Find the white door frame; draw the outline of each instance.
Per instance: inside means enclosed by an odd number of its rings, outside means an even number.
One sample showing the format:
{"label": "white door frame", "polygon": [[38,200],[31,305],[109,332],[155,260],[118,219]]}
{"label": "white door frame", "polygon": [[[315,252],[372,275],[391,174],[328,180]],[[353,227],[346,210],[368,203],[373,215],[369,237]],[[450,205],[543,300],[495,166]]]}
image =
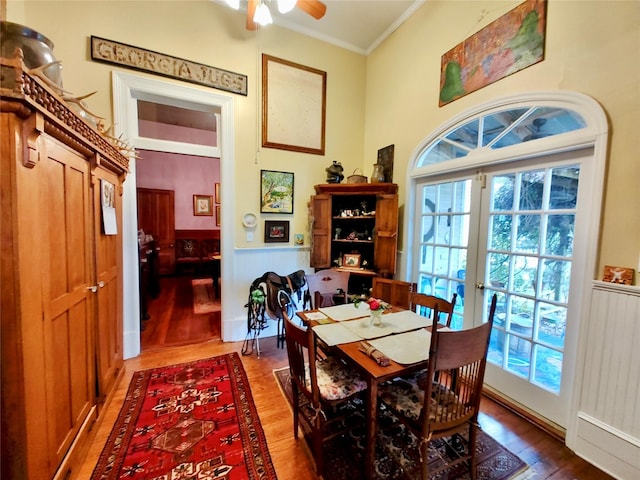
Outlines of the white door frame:
{"label": "white door frame", "polygon": [[[581,319],[587,319],[591,297],[591,284],[596,274],[600,224],[608,140],[608,124],[602,107],[592,98],[576,92],[560,91],[526,93],[497,99],[466,110],[439,127],[422,141],[413,152],[410,158],[407,173],[404,223],[407,227],[404,240],[406,279],[413,279],[414,253],[409,244],[414,238],[416,229],[413,224],[416,213],[416,186],[419,180],[439,174],[476,169],[480,171],[485,166],[531,158],[543,154],[559,153],[593,147],[593,156],[589,174],[581,177],[581,185],[590,197],[589,211],[594,212],[587,220],[584,257],[575,261],[581,271],[571,272],[582,279],[573,295],[580,300],[576,315]],[[481,115],[511,108],[522,108],[528,106],[549,106],[576,111],[587,123],[585,128],[535,141],[495,150],[480,147],[464,157],[425,166],[420,164],[422,154],[431,145],[445,134]],[[578,326],[566,340],[566,349],[575,352],[574,358],[569,360],[575,367],[575,374],[570,386],[571,408],[566,431],[574,429],[584,361],[585,328]]]}
{"label": "white door frame", "polygon": [[[132,142],[133,147],[137,147],[138,129],[137,99],[142,96],[172,99],[178,106],[183,105],[187,108],[197,105],[220,108],[219,139],[221,184],[232,185],[235,177],[234,144],[234,97],[197,87],[120,71],[112,71],[115,136]],[[124,358],[132,358],[140,354],[140,311],[138,262],[136,181],[136,159],[132,156],[129,160],[129,171],[124,183],[123,204],[123,284],[124,288],[123,307],[123,332]],[[223,219],[232,217],[233,188],[223,188],[221,201],[222,209],[221,215]],[[225,235],[221,237],[221,256],[232,255],[234,242],[234,229],[230,226],[225,228]],[[222,262],[222,278],[231,278],[231,262]],[[224,318],[224,306],[234,300],[226,298],[230,289],[222,289],[222,318]],[[225,322],[221,323],[221,336],[225,339]]]}

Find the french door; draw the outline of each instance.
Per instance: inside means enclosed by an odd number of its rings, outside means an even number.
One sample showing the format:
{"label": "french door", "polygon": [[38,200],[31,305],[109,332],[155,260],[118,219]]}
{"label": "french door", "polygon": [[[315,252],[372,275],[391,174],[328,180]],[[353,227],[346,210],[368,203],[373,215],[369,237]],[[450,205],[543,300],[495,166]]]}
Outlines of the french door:
{"label": "french door", "polygon": [[498,300],[489,350],[485,383],[524,406],[563,427],[567,425],[570,400],[570,382],[574,368],[575,349],[566,340],[566,333],[571,330],[572,308],[576,303],[572,297],[572,273],[575,251],[574,239],[584,232],[578,213],[581,163],[591,152],[584,150],[487,167],[482,173],[459,173],[428,178],[416,184],[416,245],[420,252],[414,252],[414,276],[420,291],[449,299],[457,295],[452,329],[468,328],[486,321],[491,297],[496,293]]}

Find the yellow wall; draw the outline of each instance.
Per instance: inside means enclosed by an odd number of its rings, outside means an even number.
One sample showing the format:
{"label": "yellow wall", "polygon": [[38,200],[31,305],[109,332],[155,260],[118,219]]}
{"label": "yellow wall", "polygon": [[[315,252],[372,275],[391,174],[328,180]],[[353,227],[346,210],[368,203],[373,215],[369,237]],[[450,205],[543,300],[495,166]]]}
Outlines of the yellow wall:
{"label": "yellow wall", "polygon": [[364,157],[375,160],[377,149],[388,144],[395,144],[395,182],[400,184],[401,197],[404,193],[409,158],[417,145],[442,123],[473,106],[501,97],[529,91],[552,90],[571,90],[590,95],[602,105],[609,118],[610,151],[606,181],[599,266],[594,278],[601,278],[603,264],[640,268],[640,157],[638,153],[640,116],[640,1],[582,1],[550,0],[547,11],[546,48],[544,61],[457,100],[443,107],[438,107],[438,102],[441,55],[469,36],[519,4],[521,0],[492,2],[484,1],[440,1],[430,0],[385,42],[368,57],[365,145]]}
{"label": "yellow wall", "polygon": [[[437,106],[441,54],[520,3],[520,1],[429,1],[367,58],[271,25],[257,34],[244,30],[243,15],[208,1],[127,2],[121,1],[8,1],[7,20],[23,23],[53,39],[56,57],[63,61],[64,88],[78,94],[99,90],[88,102],[91,110],[111,116],[110,72],[114,67],[90,61],[88,42],[91,34],[249,75],[249,96],[235,95],[236,158],[235,225],[239,247],[244,240],[239,220],[244,211],[258,211],[258,180],[260,168],[295,172],[295,202],[291,233],[306,231],[306,203],[315,183],[324,183],[326,166],[334,159],[343,162],[346,176],[358,166],[369,176],[379,148],[395,143],[395,182],[400,184],[402,204],[409,157],[417,145],[439,125],[469,107],[503,96],[534,90],[573,90],[592,96],[604,107],[610,122],[610,150],[606,181],[599,266],[594,276],[600,278],[603,264],[637,267],[640,260],[640,163],[637,131],[640,121],[640,1],[586,1],[549,0],[544,61],[442,107]],[[257,111],[259,79],[258,54],[263,52],[322,70],[328,73],[326,155],[320,156],[259,148]]]}
{"label": "yellow wall", "polygon": [[[234,221],[230,223],[236,230],[237,246],[261,244],[262,235],[258,232],[254,243],[246,244],[240,218],[246,212],[259,212],[259,178],[261,169],[286,171],[295,173],[294,216],[264,217],[291,220],[291,240],[294,233],[307,233],[307,203],[315,185],[326,181],[325,168],[334,160],[341,161],[346,172],[360,166],[362,161],[365,69],[366,57],[272,25],[256,34],[245,29],[244,14],[208,1],[27,1],[23,3],[10,1],[7,10],[8,20],[24,24],[47,36],[54,44],[54,56],[63,62],[63,76],[64,88],[78,95],[99,91],[86,101],[91,112],[112,118],[110,71],[123,68],[91,61],[88,38],[93,35],[243,74],[248,75],[248,96],[233,94],[235,113],[235,146],[236,178],[234,192]],[[326,141],[325,156],[299,153],[273,149],[260,149],[260,127],[256,118],[260,93],[260,54],[264,53],[327,72]],[[187,84],[194,87],[221,93],[225,92]]]}

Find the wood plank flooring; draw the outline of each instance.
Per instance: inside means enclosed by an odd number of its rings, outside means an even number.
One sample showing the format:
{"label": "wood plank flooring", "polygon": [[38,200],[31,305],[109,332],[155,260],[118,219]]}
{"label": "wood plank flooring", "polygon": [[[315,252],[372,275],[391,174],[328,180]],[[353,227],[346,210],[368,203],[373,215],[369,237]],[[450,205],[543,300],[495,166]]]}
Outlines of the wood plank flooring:
{"label": "wood plank flooring", "polygon": [[160,277],[160,295],[156,298],[150,300],[147,306],[149,317],[143,324],[144,328],[141,334],[141,350],[144,351],[171,346],[191,344],[221,338],[221,320],[219,311],[207,314],[195,314],[193,310],[192,277],[184,276]]}
{"label": "wood plank flooring", "polygon": [[[189,361],[203,357],[241,351],[242,342],[222,343],[219,337],[219,321],[212,320],[193,326],[170,327],[161,323],[189,323],[186,319],[193,316],[191,304],[191,291],[187,296],[180,286],[180,277],[173,279],[163,279],[163,294],[149,310],[156,309],[158,326],[149,322],[143,336],[148,335],[147,345],[140,356],[125,361],[125,374],[104,414],[104,419],[97,431],[93,442],[81,467],[71,478],[79,480],[89,479],[124,399],[133,371]],[[241,357],[250,382],[252,394],[264,429],[277,475],[280,480],[318,480],[301,442],[297,443],[293,436],[291,412],[280,392],[273,375],[273,370],[287,365],[286,350],[276,348],[275,337],[261,339],[261,359],[254,354]],[[533,475],[527,480],[606,480],[612,478],[575,455],[562,443],[529,422],[485,397],[482,403],[481,426],[489,434],[529,464]],[[208,336],[207,340],[187,345],[174,346],[189,340]],[[163,348],[163,342],[174,345]],[[184,294],[188,301],[180,297]],[[175,286],[175,293],[170,293]]]}

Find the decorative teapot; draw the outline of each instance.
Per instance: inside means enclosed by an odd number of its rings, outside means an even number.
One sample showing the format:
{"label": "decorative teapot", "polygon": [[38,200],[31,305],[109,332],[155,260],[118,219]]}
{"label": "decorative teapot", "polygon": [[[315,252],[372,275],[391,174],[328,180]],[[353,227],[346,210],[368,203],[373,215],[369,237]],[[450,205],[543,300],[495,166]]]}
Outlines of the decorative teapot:
{"label": "decorative teapot", "polygon": [[344,176],[342,173],[343,172],[343,168],[340,162],[334,160],[332,164],[324,170],[327,172],[327,176],[326,183],[339,183],[343,180]]}

